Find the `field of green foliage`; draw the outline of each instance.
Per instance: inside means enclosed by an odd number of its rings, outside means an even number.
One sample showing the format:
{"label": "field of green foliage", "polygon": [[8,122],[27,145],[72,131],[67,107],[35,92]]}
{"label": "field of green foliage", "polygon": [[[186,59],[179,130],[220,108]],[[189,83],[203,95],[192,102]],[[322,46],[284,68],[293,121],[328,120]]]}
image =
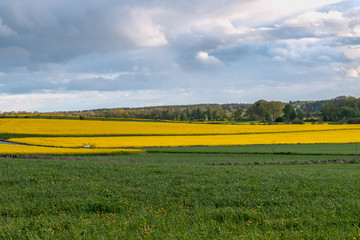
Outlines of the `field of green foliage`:
{"label": "field of green foliage", "polygon": [[[271,146],[214,147],[188,148],[159,148],[147,149],[153,152],[134,155],[71,157],[48,157],[50,159],[0,158],[0,239],[360,239],[360,163],[331,163],[307,164],[308,160],[350,159],[356,157],[356,145],[352,144],[325,145],[278,145],[275,149]],[[284,164],[247,164],[255,162],[280,162]],[[215,163],[229,163],[242,163],[242,165],[208,165]]]}

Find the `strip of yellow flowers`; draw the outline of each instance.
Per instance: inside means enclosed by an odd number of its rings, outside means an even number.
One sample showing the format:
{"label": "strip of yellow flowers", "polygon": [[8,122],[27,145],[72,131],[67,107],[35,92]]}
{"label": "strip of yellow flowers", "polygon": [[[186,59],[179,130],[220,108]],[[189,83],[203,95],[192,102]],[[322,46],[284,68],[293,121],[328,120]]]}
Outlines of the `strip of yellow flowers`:
{"label": "strip of yellow flowers", "polygon": [[146,152],[138,149],[96,149],[74,148],[66,148],[46,147],[34,146],[20,145],[16,145],[0,144],[0,154],[12,154],[29,155],[33,154],[54,155],[84,155],[107,154],[130,154],[135,153]]}
{"label": "strip of yellow flowers", "polygon": [[317,131],[305,132],[279,133],[252,134],[232,135],[213,135],[191,136],[144,136],[122,137],[59,137],[37,138],[13,138],[8,140],[13,142],[47,146],[78,147],[88,144],[100,148],[130,147],[134,147],[177,146],[196,146],[200,145],[204,146],[237,145],[273,144],[303,144],[326,143],[341,143],[360,142],[360,129],[356,130]]}
{"label": "strip of yellow flowers", "polygon": [[287,132],[310,131],[321,131],[347,129],[360,129],[360,125],[339,125],[317,124],[310,124],[296,125],[290,124],[268,125],[251,125],[247,124],[235,125],[207,124],[174,123],[154,122],[115,121],[81,120],[45,119],[0,119],[0,133],[15,134],[59,135],[65,136],[70,135],[74,136],[81,135],[144,135],[166,135],[217,134],[255,133],[268,132]]}

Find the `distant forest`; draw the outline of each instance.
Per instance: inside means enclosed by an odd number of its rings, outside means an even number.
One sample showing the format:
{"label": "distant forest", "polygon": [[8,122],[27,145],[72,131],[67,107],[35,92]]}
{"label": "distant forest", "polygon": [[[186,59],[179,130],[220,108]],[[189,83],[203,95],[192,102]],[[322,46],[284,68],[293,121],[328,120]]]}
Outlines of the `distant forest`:
{"label": "distant forest", "polygon": [[360,123],[360,98],[341,96],[330,100],[312,101],[291,101],[287,103],[276,101],[271,101],[259,100],[252,104],[241,104],[237,103],[225,104],[205,104],[149,107],[137,108],[127,108],[99,109],[80,111],[48,112],[44,113],[32,112],[5,112],[0,115],[4,117],[6,116],[33,115],[38,116],[43,115],[50,116],[59,116],[78,117],[82,119],[93,117],[108,118],[138,119],[185,121],[243,121],[278,122],[283,122],[302,123],[305,121],[324,121],[350,123]]}

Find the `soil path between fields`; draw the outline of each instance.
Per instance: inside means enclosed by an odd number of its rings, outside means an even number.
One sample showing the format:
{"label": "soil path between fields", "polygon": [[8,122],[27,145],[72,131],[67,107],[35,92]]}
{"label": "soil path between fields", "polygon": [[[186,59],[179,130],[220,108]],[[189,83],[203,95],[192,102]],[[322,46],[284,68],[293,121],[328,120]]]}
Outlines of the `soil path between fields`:
{"label": "soil path between fields", "polygon": [[0,140],[0,144],[14,145],[25,145],[23,144],[15,143],[11,142],[7,142],[7,141]]}

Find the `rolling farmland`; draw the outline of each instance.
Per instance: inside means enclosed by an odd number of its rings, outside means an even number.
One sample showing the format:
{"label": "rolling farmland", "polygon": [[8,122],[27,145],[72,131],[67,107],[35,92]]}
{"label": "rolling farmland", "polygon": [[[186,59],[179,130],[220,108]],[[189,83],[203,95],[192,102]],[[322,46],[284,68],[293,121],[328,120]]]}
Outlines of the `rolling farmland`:
{"label": "rolling farmland", "polygon": [[[10,141],[21,145],[0,145],[1,163],[0,178],[0,238],[9,239],[183,239],[359,239],[360,189],[358,185],[360,166],[356,161],[359,153],[360,127],[356,125],[307,124],[303,125],[274,125],[177,123],[83,120],[25,119],[1,119],[1,135]],[[343,163],[348,159],[352,159],[352,163]]]}

